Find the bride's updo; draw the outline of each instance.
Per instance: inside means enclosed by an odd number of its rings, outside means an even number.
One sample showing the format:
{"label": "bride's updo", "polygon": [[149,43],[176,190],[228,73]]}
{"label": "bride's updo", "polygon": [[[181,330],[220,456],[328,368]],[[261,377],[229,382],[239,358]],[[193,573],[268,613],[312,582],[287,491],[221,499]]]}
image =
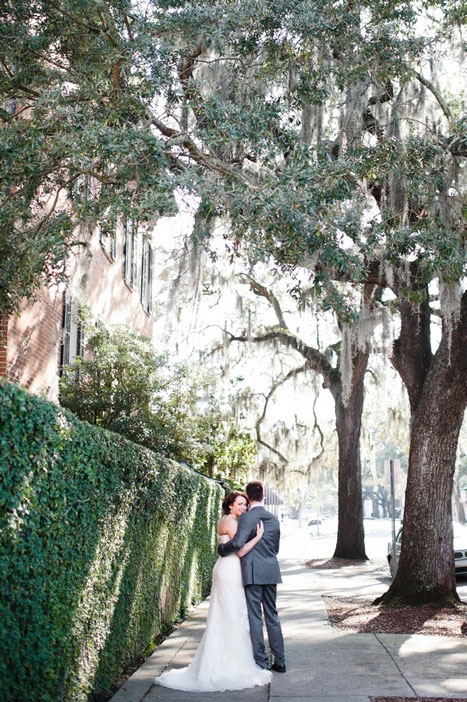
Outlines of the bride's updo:
{"label": "bride's updo", "polygon": [[246,494],[237,491],[233,491],[227,495],[222,502],[222,506],[223,514],[229,515],[231,511],[230,509],[233,504],[237,498],[237,497],[241,497],[245,498],[247,504],[247,508],[249,507],[250,501]]}

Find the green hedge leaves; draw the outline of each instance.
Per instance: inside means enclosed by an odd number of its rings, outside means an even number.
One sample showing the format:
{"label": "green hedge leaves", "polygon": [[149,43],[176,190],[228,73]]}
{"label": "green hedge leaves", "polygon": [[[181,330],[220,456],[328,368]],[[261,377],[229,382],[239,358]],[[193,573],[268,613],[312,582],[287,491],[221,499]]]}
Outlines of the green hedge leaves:
{"label": "green hedge leaves", "polygon": [[215,525],[218,519],[223,492],[219,485],[170,460],[163,460],[150,451],[109,432],[79,421],[69,412],[8,384],[0,384],[0,651],[0,699],[4,702],[82,702],[94,694],[109,692],[117,680],[191,604],[203,598],[209,590],[212,566],[215,559]]}

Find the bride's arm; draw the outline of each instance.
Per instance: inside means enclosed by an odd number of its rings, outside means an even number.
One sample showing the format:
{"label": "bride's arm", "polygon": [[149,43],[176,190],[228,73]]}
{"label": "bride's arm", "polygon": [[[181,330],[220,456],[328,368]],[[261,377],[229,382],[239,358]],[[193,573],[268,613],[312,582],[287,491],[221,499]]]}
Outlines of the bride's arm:
{"label": "bride's arm", "polygon": [[252,549],[261,539],[263,535],[264,531],[264,523],[260,520],[256,528],[256,536],[245,544],[240,550],[236,551],[237,556],[242,557],[249,553]]}
{"label": "bride's arm", "polygon": [[[242,557],[249,553],[262,537],[264,532],[264,523],[260,520],[256,527],[256,536],[246,543],[240,549],[236,551],[237,556]],[[228,516],[223,518],[219,524],[218,533],[227,533],[229,539],[233,539],[237,532],[238,526],[238,521],[235,519]]]}

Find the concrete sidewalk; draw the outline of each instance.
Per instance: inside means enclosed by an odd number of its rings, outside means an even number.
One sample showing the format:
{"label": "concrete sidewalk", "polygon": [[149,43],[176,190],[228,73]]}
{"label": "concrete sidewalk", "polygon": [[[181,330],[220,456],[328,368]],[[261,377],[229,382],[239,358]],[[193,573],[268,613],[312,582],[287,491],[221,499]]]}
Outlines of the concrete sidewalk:
{"label": "concrete sidewalk", "polygon": [[112,698],[111,702],[193,702],[226,700],[234,702],[302,702],[306,700],[324,702],[368,702],[368,697],[436,697],[467,698],[467,639],[419,635],[350,634],[329,626],[323,595],[356,595],[376,597],[387,589],[390,580],[377,571],[369,572],[367,568],[331,570],[310,570],[304,566],[304,560],[331,555],[316,552],[316,542],[310,542],[309,535],[296,530],[285,531],[281,544],[281,565],[284,583],[279,587],[278,605],[286,646],[287,673],[283,674],[274,673],[271,686],[220,693],[190,693],[167,689],[153,683],[153,678],[168,666],[179,667],[189,664],[203,631],[208,602],[202,603],[128,680]]}

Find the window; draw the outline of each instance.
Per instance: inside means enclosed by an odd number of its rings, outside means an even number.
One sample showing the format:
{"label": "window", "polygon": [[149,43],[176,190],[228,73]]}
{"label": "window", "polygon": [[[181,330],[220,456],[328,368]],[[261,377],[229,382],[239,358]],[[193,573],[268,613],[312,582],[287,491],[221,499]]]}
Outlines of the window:
{"label": "window", "polygon": [[131,252],[130,248],[131,244],[129,226],[130,224],[127,218],[124,219],[123,227],[124,247],[123,251],[124,255],[123,262],[123,277],[128,283],[130,278],[131,260]]}
{"label": "window", "polygon": [[138,277],[138,255],[139,245],[138,224],[136,220],[132,219],[125,219],[124,224],[124,253],[123,272],[124,278],[131,287],[135,287],[137,285]]}
{"label": "window", "polygon": [[91,177],[85,174],[81,174],[73,180],[71,188],[71,193],[72,197],[86,201],[91,198],[92,193],[91,188]]}
{"label": "window", "polygon": [[106,253],[110,256],[112,260],[115,260],[117,255],[117,221],[116,214],[109,209],[107,209],[104,213],[99,229],[99,237],[100,243]]}
{"label": "window", "polygon": [[60,360],[60,376],[62,373],[63,367],[72,363],[77,356],[82,357],[84,352],[84,341],[83,326],[80,314],[79,306],[69,293],[65,293],[64,297],[62,321],[62,338]]}
{"label": "window", "polygon": [[152,248],[149,241],[145,239],[143,246],[142,258],[141,287],[141,302],[145,310],[149,313],[152,311],[152,273],[153,259]]}
{"label": "window", "polygon": [[117,255],[117,233],[115,230],[115,233],[111,236],[110,249],[110,254],[113,260],[115,260]]}

